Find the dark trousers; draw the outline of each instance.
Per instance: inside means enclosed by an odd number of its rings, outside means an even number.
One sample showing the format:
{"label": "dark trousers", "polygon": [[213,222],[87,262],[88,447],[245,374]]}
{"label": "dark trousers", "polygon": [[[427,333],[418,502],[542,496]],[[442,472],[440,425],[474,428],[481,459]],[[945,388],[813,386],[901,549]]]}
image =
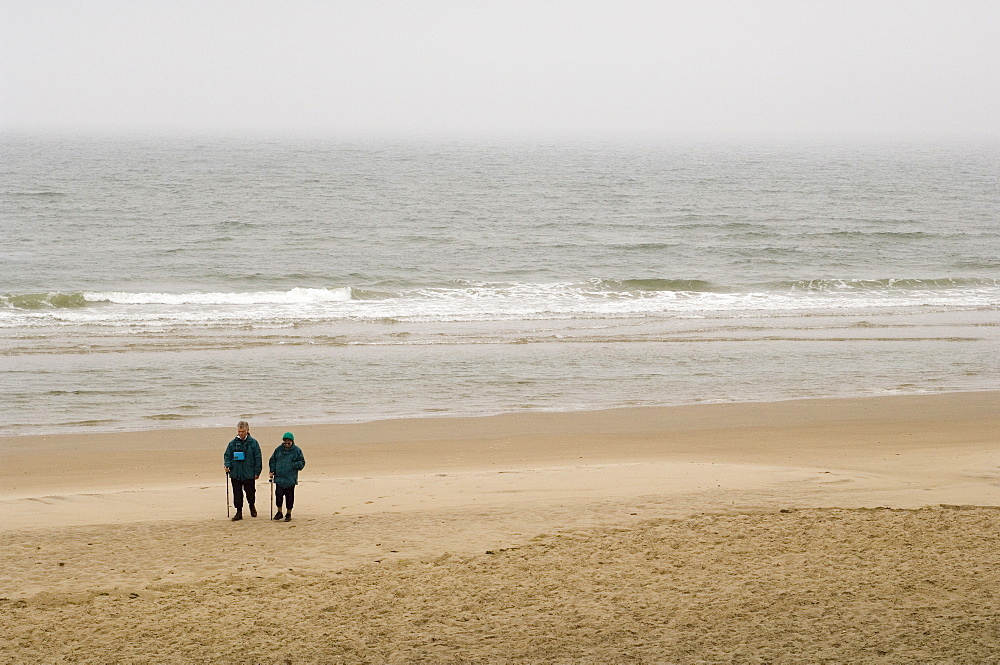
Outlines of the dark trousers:
{"label": "dark trousers", "polygon": [[255,506],[255,479],[243,480],[239,480],[230,478],[233,490],[234,504],[235,508],[240,511],[244,505],[243,494],[245,491],[247,502],[251,508]]}
{"label": "dark trousers", "polygon": [[289,512],[292,510],[294,502],[294,497],[295,485],[286,487],[275,484],[276,490],[276,505],[279,511],[282,507],[283,499],[287,500],[287,509]]}

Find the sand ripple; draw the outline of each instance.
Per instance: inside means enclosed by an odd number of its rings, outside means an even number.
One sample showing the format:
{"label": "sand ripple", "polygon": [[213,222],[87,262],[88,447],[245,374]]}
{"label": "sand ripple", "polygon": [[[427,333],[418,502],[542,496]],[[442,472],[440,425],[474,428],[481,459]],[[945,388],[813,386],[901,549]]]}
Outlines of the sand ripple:
{"label": "sand ripple", "polygon": [[[247,544],[225,555],[217,551],[219,523],[191,524],[185,537],[176,528],[160,535],[175,552],[171,563],[182,578],[163,575],[163,562],[140,565],[140,557],[119,549],[127,537],[136,551],[151,552],[143,543],[158,543],[152,531],[144,541],[127,529],[94,526],[86,533],[29,535],[16,532],[4,562],[22,570],[104,566],[135,567],[112,588],[98,587],[99,571],[91,570],[93,584],[64,573],[60,589],[0,599],[0,662],[165,663],[504,663],[508,662],[595,663],[1000,663],[1000,509],[943,507],[912,510],[870,509],[823,509],[698,515],[681,519],[648,519],[625,526],[570,529],[475,553],[434,553],[430,547],[417,548],[408,557],[395,544],[352,541],[400,524],[353,532],[346,528],[327,544],[330,551],[355,552],[340,562],[301,549],[282,554],[280,543]],[[362,564],[345,565],[361,546],[385,555]],[[82,554],[74,561],[67,543],[76,542]],[[87,548],[102,547],[103,557],[87,553]]]}

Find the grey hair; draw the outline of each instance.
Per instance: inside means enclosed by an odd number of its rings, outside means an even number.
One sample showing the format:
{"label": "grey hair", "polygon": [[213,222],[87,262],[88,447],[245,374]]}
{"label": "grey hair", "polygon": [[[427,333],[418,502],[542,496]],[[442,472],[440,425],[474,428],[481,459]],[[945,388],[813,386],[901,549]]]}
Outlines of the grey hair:
{"label": "grey hair", "polygon": [[239,421],[238,425],[237,423],[237,428],[240,429],[244,428],[249,429],[249,425],[247,421]]}

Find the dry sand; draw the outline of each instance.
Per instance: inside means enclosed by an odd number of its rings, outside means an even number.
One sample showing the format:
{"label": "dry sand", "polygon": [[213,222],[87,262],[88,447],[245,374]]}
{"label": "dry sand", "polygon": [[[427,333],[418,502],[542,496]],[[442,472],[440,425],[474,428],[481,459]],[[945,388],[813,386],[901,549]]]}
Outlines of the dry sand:
{"label": "dry sand", "polygon": [[259,483],[261,517],[236,523],[227,520],[221,454],[234,430],[186,430],[0,439],[0,662],[253,663],[459,662],[840,663],[1000,663],[1000,485],[1000,392],[634,409],[563,414],[521,414],[483,418],[402,420],[366,424],[253,428],[267,456],[285,429],[292,429],[307,458],[292,523],[268,521],[267,483]]}

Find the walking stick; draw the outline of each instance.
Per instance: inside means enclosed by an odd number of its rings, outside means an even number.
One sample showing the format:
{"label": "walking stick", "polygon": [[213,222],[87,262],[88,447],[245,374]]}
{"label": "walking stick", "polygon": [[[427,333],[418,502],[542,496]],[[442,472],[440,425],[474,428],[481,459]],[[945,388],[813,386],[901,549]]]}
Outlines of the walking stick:
{"label": "walking stick", "polygon": [[270,490],[271,495],[270,508],[271,514],[270,516],[273,521],[274,515],[274,482],[273,478],[269,478]]}
{"label": "walking stick", "polygon": [[231,505],[230,496],[230,475],[227,470],[226,475],[227,507],[227,518],[231,516],[230,513],[230,503]]}

